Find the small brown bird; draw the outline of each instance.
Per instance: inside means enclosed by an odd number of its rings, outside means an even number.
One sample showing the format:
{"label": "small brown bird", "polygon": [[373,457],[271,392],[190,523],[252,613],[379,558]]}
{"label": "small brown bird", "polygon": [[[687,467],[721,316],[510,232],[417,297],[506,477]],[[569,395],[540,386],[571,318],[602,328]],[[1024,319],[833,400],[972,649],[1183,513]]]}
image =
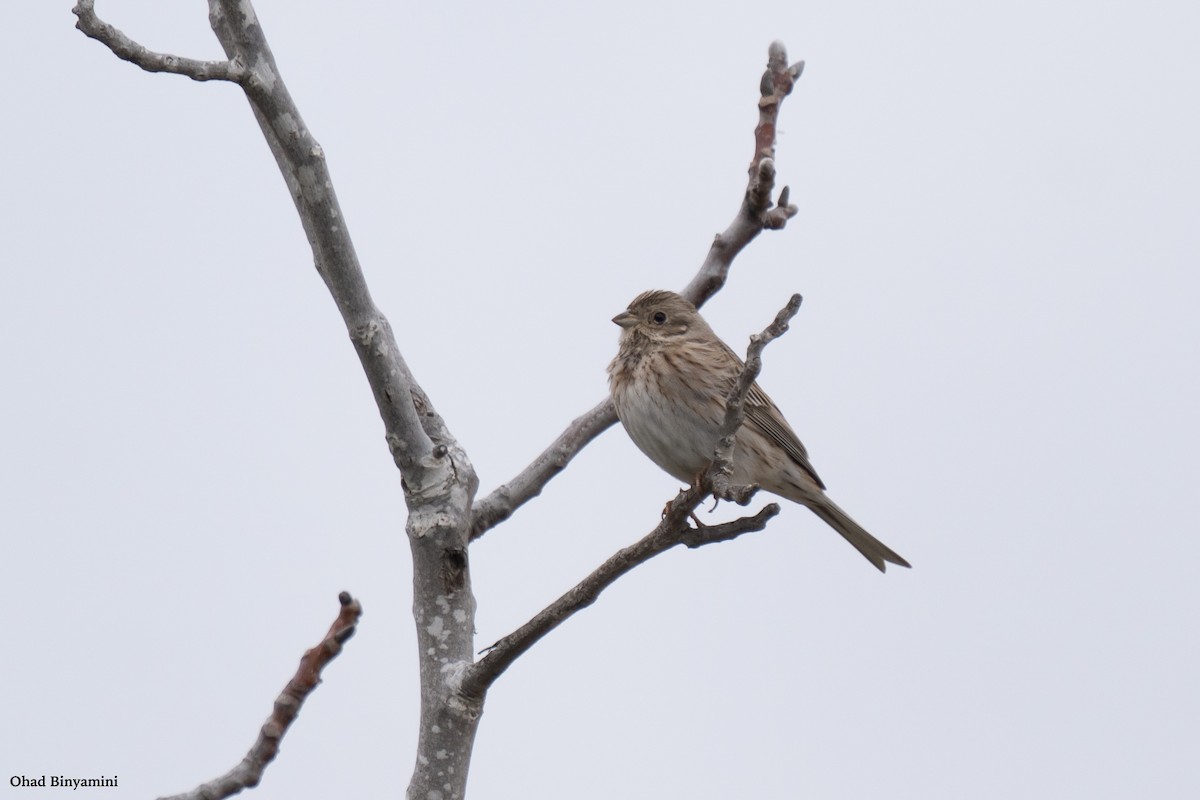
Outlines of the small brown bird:
{"label": "small brown bird", "polygon": [[[649,291],[640,295],[612,321],[622,328],[618,354],[608,367],[611,394],[618,416],[633,441],[648,457],[676,479],[690,484],[712,459],[725,411],[725,400],[743,366],[740,358],[713,332],[692,303],[670,291]],[[736,483],[751,484],[806,506],[839,533],[882,572],[888,562],[909,568],[908,562],[860,526],[824,494],[825,487],[809,461],[807,451],[772,400],[755,383],[747,396],[745,422],[736,434],[732,481]]]}

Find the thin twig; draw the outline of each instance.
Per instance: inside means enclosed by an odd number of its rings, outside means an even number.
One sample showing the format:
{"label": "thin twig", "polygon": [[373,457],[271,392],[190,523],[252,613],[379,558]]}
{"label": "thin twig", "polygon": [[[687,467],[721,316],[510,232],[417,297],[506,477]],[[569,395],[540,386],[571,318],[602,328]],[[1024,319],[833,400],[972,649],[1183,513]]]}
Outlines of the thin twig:
{"label": "thin twig", "polygon": [[786,186],[781,190],[777,204],[771,205],[775,174],[775,150],[778,115],[784,99],[788,96],[804,68],[803,60],[788,67],[786,49],[781,41],[770,44],[768,66],[760,81],[759,121],[755,131],[755,152],[748,169],[750,177],[746,193],[738,213],[728,228],[716,237],[701,268],[681,294],[698,307],[723,287],[734,258],[764,229],[779,230],[798,212],[797,207],[789,203],[790,191]]}
{"label": "thin twig", "polygon": [[278,754],[280,741],[297,717],[304,702],[320,683],[321,672],[342,650],[343,646],[355,632],[357,623],[362,614],[362,607],[348,592],[342,592],[339,596],[340,609],[339,614],[320,643],[305,653],[296,672],[274,703],[273,713],[261,727],[258,738],[241,762],[227,773],[188,792],[163,798],[159,800],[221,800],[258,785],[266,768]]}
{"label": "thin twig", "polygon": [[746,399],[762,368],[761,354],[765,346],[788,330],[790,320],[797,314],[803,299],[800,294],[793,294],[788,303],[777,314],[772,323],[759,334],[751,336],[744,365],[726,400],[726,409],[713,462],[710,468],[713,496],[745,505],[753,494],[754,487],[738,486],[730,483],[729,478],[732,474],[732,460],[736,434],[744,420]]}
{"label": "thin twig", "polygon": [[471,538],[475,539],[512,515],[518,507],[538,495],[549,481],[566,467],[574,456],[593,439],[618,420],[612,401],[607,399],[574,420],[560,436],[528,467],[507,483],[494,490],[487,498],[476,503],[473,510]]}
{"label": "thin twig", "polygon": [[[716,237],[705,260],[695,276],[681,294],[699,308],[725,284],[732,261],[762,230],[780,230],[799,210],[789,203],[789,188],[784,186],[775,205],[771,203],[775,174],[774,157],[778,114],[784,98],[790,93],[804,66],[802,61],[788,67],[786,50],[781,41],[771,43],[767,69],[760,82],[759,121],[755,131],[755,154],[749,168],[750,177],[742,204],[730,225]],[[611,399],[605,399],[590,411],[577,418],[523,471],[474,504],[471,538],[476,539],[511,516],[519,508],[542,491],[582,449],[618,420]]]}
{"label": "thin twig", "polygon": [[155,52],[133,40],[117,28],[101,20],[94,11],[94,0],[80,0],[72,10],[78,19],[75,27],[87,36],[104,44],[119,58],[127,61],[149,72],[159,72],[183,75],[197,81],[226,81],[242,84],[249,74],[242,64],[233,60],[199,60]]}

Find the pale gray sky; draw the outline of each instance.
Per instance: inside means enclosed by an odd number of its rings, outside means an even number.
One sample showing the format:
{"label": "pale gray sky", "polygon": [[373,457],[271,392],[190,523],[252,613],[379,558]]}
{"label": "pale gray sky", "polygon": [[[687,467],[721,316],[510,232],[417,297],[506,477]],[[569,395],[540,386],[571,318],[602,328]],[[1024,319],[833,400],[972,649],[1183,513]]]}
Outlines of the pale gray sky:
{"label": "pale gray sky", "polygon": [[[618,330],[608,321],[641,289],[682,287],[739,204],[752,147],[757,82],[772,38],[809,65],[782,114],[778,169],[801,211],[790,227],[752,243],[705,315],[737,350],[797,290],[806,298],[790,334],[767,350],[763,383],[805,441],[832,497],[915,566],[880,575],[808,511],[789,505],[764,533],[696,552],[672,552],[633,573],[517,663],[491,692],[469,786],[473,798],[1195,798],[1200,714],[1196,514],[1200,232],[1200,6],[1194,3],[303,3],[256,3],[286,81],[326,154],[369,281],[415,373],[472,457],[486,492],[522,468],[573,417],[601,399]],[[67,794],[10,788],[10,775],[120,776],[120,798],[184,791],[241,759],[298,659],[330,623],[343,588],[367,609],[358,634],[307,705],[255,798],[398,797],[411,772],[418,703],[403,501],[368,388],[253,116],[236,87],[143,73],[76,32],[65,0],[10,8],[4,57],[4,288],[0,293],[0,563],[0,625],[9,640],[0,690],[0,798]],[[481,648],[511,630],[612,553],[648,531],[678,486],[611,429],[537,500],[471,549]],[[101,1],[100,14],[152,49],[219,58],[202,2]]]}

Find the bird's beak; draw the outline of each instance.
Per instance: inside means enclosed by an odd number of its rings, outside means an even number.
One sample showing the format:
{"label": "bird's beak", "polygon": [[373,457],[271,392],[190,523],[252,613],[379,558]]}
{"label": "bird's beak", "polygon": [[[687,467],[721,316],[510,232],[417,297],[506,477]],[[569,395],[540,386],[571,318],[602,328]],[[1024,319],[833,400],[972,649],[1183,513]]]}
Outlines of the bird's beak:
{"label": "bird's beak", "polygon": [[628,329],[637,324],[637,317],[629,311],[627,310],[614,317],[611,321],[624,329]]}

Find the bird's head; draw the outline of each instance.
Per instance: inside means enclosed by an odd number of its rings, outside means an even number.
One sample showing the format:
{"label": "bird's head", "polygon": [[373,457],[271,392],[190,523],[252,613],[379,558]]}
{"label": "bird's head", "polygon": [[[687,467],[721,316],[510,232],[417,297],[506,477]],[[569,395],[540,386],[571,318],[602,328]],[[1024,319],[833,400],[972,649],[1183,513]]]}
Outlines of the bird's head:
{"label": "bird's head", "polygon": [[690,334],[708,331],[707,325],[701,317],[693,304],[676,293],[662,290],[652,290],[641,294],[634,299],[626,310],[614,317],[612,321],[622,328],[621,341],[644,340],[654,343],[664,343],[685,339]]}

